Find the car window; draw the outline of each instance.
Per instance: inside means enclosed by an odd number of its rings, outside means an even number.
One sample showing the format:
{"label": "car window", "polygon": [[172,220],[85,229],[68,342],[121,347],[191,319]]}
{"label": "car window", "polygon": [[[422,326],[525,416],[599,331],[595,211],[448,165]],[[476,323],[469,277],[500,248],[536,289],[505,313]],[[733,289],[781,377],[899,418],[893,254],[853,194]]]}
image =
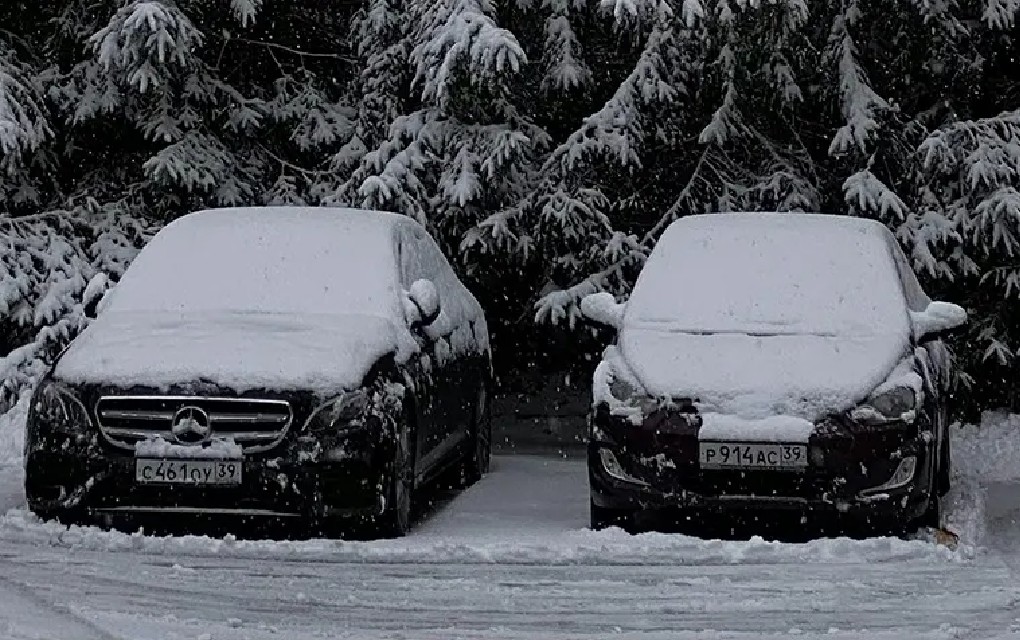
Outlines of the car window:
{"label": "car window", "polygon": [[899,274],[908,308],[912,311],[924,311],[931,301],[921,286],[908,260],[894,235],[888,231],[886,238],[895,261],[898,273]]}
{"label": "car window", "polygon": [[797,215],[772,217],[758,214],[723,218],[692,216],[676,222],[665,232],[641,272],[626,310],[625,326],[654,325],[663,330],[699,333],[751,333],[765,335],[870,335],[907,332],[903,288],[886,242],[873,226],[822,216]]}

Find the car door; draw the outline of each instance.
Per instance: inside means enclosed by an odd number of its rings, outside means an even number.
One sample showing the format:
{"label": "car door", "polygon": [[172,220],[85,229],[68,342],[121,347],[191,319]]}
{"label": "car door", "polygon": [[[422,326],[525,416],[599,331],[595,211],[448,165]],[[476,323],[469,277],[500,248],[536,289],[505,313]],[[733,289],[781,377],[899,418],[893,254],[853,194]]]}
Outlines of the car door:
{"label": "car door", "polygon": [[[410,377],[415,394],[418,421],[415,441],[417,454],[415,458],[416,475],[422,476],[427,473],[429,456],[436,440],[437,418],[438,409],[433,381],[433,362],[432,349],[427,335],[420,328],[412,331],[420,350],[417,358],[413,358],[408,364],[406,374]],[[399,264],[401,294],[404,295],[414,281],[425,276],[420,257],[416,249],[414,237],[401,227],[398,230],[397,252]]]}
{"label": "car door", "polygon": [[[918,372],[922,377],[925,389],[925,397],[934,400],[927,403],[926,409],[932,412],[932,423],[936,431],[936,452],[941,456],[942,449],[948,437],[948,416],[946,410],[951,382],[951,357],[948,349],[942,338],[924,340],[914,351]],[[931,301],[922,288],[906,257],[892,233],[887,236],[895,260],[908,309],[912,312],[922,312],[926,310]]]}
{"label": "car door", "polygon": [[456,432],[457,411],[456,404],[456,384],[453,372],[455,361],[450,341],[455,315],[445,308],[456,303],[451,299],[447,279],[441,268],[445,260],[438,248],[425,231],[416,225],[408,224],[403,229],[401,244],[401,285],[406,291],[417,279],[428,279],[434,283],[439,293],[440,315],[432,325],[415,331],[415,336],[421,350],[421,375],[419,401],[429,416],[419,427],[419,459],[422,474],[428,475],[432,469],[450,455],[457,443]]}

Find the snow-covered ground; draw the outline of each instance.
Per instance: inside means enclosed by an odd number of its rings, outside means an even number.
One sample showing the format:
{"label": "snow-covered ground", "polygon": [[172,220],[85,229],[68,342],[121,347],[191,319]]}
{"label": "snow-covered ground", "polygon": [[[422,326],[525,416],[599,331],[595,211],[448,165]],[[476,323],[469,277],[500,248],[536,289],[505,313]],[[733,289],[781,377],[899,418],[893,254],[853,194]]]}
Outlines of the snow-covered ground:
{"label": "snow-covered ground", "polygon": [[961,544],[953,550],[925,539],[821,540],[800,544],[747,541],[707,541],[680,535],[587,531],[587,476],[582,458],[497,455],[492,472],[482,482],[428,514],[408,538],[388,542],[278,541],[144,536],[40,523],[24,509],[18,463],[0,467],[0,622],[0,638],[250,639],[359,638],[510,638],[549,639],[605,637],[651,640],[662,638],[1020,638],[1020,438],[1020,418],[1001,418],[961,432],[955,442],[959,473],[946,518],[961,534]]}

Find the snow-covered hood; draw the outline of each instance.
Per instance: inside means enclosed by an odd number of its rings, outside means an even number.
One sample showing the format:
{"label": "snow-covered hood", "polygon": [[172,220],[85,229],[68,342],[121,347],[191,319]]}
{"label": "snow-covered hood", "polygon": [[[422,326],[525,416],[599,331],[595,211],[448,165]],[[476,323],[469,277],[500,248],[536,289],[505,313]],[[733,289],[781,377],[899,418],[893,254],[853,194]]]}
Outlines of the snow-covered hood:
{"label": "snow-covered hood", "polygon": [[142,385],[163,388],[200,379],[242,392],[259,388],[283,390],[295,389],[328,392],[360,386],[367,372],[382,356],[397,350],[399,336],[392,320],[372,315],[302,315],[249,313],[183,314],[123,312],[102,314],[70,346],[56,366],[54,377],[73,383],[97,383],[124,386]]}
{"label": "snow-covered hood", "polygon": [[760,418],[776,415],[794,416],[814,421],[829,413],[850,408],[865,398],[884,381],[908,350],[908,338],[894,333],[870,336],[790,335],[755,336],[742,333],[695,334],[632,326],[621,332],[620,345],[625,361],[638,381],[651,395],[697,398],[704,410],[749,418]]}

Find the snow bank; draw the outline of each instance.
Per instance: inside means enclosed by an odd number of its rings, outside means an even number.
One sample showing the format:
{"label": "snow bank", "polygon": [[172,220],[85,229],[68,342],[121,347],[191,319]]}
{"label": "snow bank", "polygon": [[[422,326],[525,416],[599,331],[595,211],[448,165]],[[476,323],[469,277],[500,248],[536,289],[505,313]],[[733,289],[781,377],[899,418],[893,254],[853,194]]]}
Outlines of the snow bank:
{"label": "snow bank", "polygon": [[952,450],[955,471],[958,475],[979,478],[984,482],[1005,482],[1020,481],[1020,415],[1012,415],[1001,412],[987,411],[982,414],[980,426],[968,425],[955,429]]}
{"label": "snow bank", "polygon": [[7,412],[0,415],[0,466],[13,465],[21,466],[23,456],[25,429],[25,425],[31,400],[32,389],[28,389],[22,392],[17,403]]}
{"label": "snow bank", "polygon": [[1020,484],[1020,416],[1000,412],[988,411],[982,414],[980,425],[955,426],[951,429],[953,465],[952,488],[943,505],[945,527],[959,535],[962,541],[977,546],[986,544],[988,537],[988,505],[987,486],[993,483],[1011,483]]}
{"label": "snow bank", "polygon": [[712,566],[738,564],[798,564],[802,563],[847,564],[915,561],[926,562],[964,561],[972,552],[962,545],[957,551],[922,541],[881,538],[860,541],[843,538],[817,540],[802,544],[772,542],[757,538],[746,541],[705,540],[681,535],[650,533],[633,536],[618,529],[603,531],[574,530],[553,536],[503,536],[501,540],[461,538],[457,536],[411,536],[404,539],[362,542],[331,540],[287,541],[239,540],[234,537],[214,538],[199,536],[150,536],[101,530],[94,527],[66,527],[53,523],[41,523],[31,513],[17,508],[0,517],[0,541],[90,551],[148,553],[184,557],[292,558],[347,563],[400,564],[532,564],[556,566],[571,565]]}

